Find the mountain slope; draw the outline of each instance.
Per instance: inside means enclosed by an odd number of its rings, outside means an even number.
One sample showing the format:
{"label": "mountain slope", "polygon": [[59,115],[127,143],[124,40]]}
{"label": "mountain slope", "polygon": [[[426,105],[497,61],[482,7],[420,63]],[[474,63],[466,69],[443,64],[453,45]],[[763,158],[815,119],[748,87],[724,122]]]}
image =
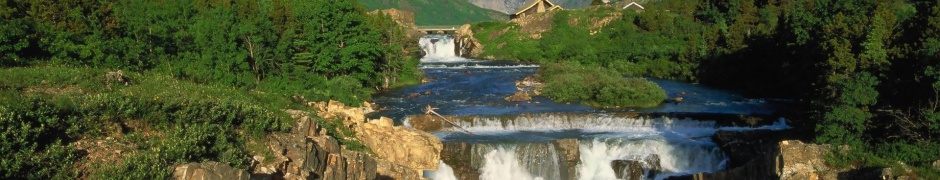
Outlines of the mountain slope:
{"label": "mountain slope", "polygon": [[394,8],[407,11],[415,12],[416,25],[457,25],[482,21],[503,20],[508,19],[508,15],[497,11],[482,8],[469,3],[467,0],[359,0],[365,7],[369,11],[379,9],[383,9]]}
{"label": "mountain slope", "polygon": [[[514,12],[523,5],[526,0],[464,0],[470,3],[480,7],[497,11],[509,14]],[[561,6],[566,9],[573,9],[585,7],[590,5],[591,0],[550,0],[554,3]]]}

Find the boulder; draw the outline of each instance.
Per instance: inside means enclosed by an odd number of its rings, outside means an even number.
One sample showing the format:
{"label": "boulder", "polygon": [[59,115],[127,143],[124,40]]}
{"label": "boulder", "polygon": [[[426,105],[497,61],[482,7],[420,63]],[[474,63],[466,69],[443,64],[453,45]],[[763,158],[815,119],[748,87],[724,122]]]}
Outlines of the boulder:
{"label": "boulder", "polygon": [[246,170],[232,168],[232,167],[222,163],[209,161],[211,162],[197,163],[191,163],[180,165],[174,168],[174,172],[173,175],[175,179],[180,180],[249,180],[251,175]]}
{"label": "boulder", "polygon": [[407,118],[408,123],[412,128],[423,131],[428,132],[433,132],[442,130],[445,126],[443,120],[436,116],[432,115],[415,115]]}
{"label": "boulder", "polygon": [[418,170],[437,170],[440,160],[440,153],[443,148],[443,146],[438,138],[428,133],[413,129],[404,128],[400,126],[392,127],[373,125],[375,124],[364,124],[354,129],[359,140],[366,146],[373,150],[376,156],[381,159],[396,163],[402,166]]}
{"label": "boulder", "polygon": [[644,170],[641,162],[632,160],[615,160],[611,162],[611,167],[614,171],[617,179],[632,180],[639,180],[644,178]]}
{"label": "boulder", "polygon": [[381,117],[378,119],[370,120],[369,123],[372,124],[382,127],[390,127],[394,126],[394,122],[392,119],[385,117]]}

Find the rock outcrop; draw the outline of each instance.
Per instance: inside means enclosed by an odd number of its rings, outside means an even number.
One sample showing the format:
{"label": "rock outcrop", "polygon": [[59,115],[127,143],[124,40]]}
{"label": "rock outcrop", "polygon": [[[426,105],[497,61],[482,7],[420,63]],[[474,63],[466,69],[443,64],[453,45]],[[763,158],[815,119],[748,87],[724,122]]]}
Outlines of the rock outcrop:
{"label": "rock outcrop", "polygon": [[758,130],[754,131],[717,131],[713,139],[729,157],[728,169],[712,173],[704,173],[668,178],[669,179],[797,179],[899,179],[906,178],[892,175],[890,169],[881,168],[833,167],[826,164],[825,157],[834,150],[843,151],[850,150],[846,147],[834,147],[830,145],[809,144],[796,140],[780,140],[790,132],[784,131]]}
{"label": "rock outcrop", "polygon": [[637,156],[635,159],[615,160],[611,162],[611,166],[614,171],[617,178],[620,179],[646,179],[649,177],[654,177],[662,171],[662,167],[660,161],[659,155],[653,154],[641,158]]}
{"label": "rock outcrop", "polygon": [[319,109],[318,113],[321,117],[342,119],[343,125],[352,129],[355,133],[357,138],[362,144],[371,149],[378,159],[391,163],[388,167],[395,165],[410,169],[418,174],[425,170],[437,170],[440,160],[440,153],[443,148],[443,146],[438,138],[428,133],[418,130],[406,128],[399,126],[393,126],[392,120],[387,118],[382,118],[370,120],[366,120],[364,116],[364,112],[370,112],[372,108],[364,107],[348,107],[339,102],[331,101],[326,103],[322,102],[313,104]]}
{"label": "rock outcrop", "polygon": [[180,180],[248,180],[251,178],[251,174],[244,170],[234,168],[225,164],[217,162],[213,162],[198,163],[191,163],[180,165],[174,168],[174,172],[173,175],[175,179]]}
{"label": "rock outcrop", "polygon": [[479,57],[483,51],[483,46],[478,39],[475,38],[474,33],[470,24],[464,24],[456,31],[455,38],[455,42],[457,50],[457,54],[462,57],[471,58],[479,58]]}
{"label": "rock outcrop", "polygon": [[504,98],[504,100],[512,102],[522,102],[531,100],[533,96],[537,96],[541,94],[541,90],[544,86],[541,82],[537,81],[539,75],[535,75],[527,76],[522,80],[514,82],[518,91],[512,95],[508,97]]}
{"label": "rock outcrop", "polygon": [[335,101],[310,103],[309,105],[317,108],[317,116],[341,121],[344,126],[353,130],[357,136],[353,137],[372,150],[371,154],[347,149],[334,137],[327,135],[327,130],[320,126],[306,111],[288,110],[297,121],[289,133],[274,133],[268,136],[265,142],[274,155],[273,160],[263,161],[261,156],[256,156],[253,179],[282,179],[361,180],[384,179],[422,179],[422,170],[435,170],[438,166],[442,145],[436,137],[427,133],[395,126],[393,120],[386,118],[367,120],[364,114],[372,111],[371,104],[364,103],[363,107],[349,107]]}
{"label": "rock outcrop", "polygon": [[560,174],[563,179],[575,179],[578,177],[577,170],[577,166],[580,161],[579,139],[561,139],[559,140],[551,141],[554,147],[559,156],[558,158],[560,162],[558,164],[564,165],[565,168],[561,170]]}
{"label": "rock outcrop", "polygon": [[611,162],[611,167],[614,171],[617,179],[635,180],[639,180],[644,178],[644,170],[641,162],[637,161],[629,160],[615,160]]}

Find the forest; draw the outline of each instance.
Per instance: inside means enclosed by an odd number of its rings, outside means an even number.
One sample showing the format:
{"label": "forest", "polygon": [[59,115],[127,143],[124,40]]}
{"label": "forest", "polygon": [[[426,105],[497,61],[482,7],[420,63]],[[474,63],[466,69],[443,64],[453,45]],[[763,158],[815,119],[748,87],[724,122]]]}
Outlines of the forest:
{"label": "forest", "polygon": [[[97,179],[165,179],[170,177],[172,165],[187,162],[217,161],[238,168],[250,168],[250,154],[271,154],[270,150],[258,142],[266,133],[287,131],[292,119],[283,109],[305,109],[305,102],[335,100],[358,106],[375,92],[416,83],[422,74],[417,68],[416,40],[406,36],[400,25],[383,14],[367,13],[356,0],[171,0],[153,1],[131,0],[9,0],[0,2],[0,107],[0,160],[0,179],[69,179],[78,177]],[[329,131],[349,148],[367,151],[353,139],[345,138],[343,132]],[[99,151],[81,145],[96,142],[101,146],[118,152],[93,159]],[[323,125],[337,124],[328,120],[316,119]]]}
{"label": "forest", "polygon": [[[901,162],[920,168],[917,173],[936,178],[940,173],[929,164],[940,159],[940,108],[940,72],[940,1],[932,0],[841,1],[829,0],[691,0],[687,1],[659,1],[645,4],[643,11],[627,10],[601,5],[585,9],[554,12],[550,17],[551,30],[535,36],[514,22],[482,22],[474,25],[475,38],[483,44],[483,57],[543,63],[572,62],[614,70],[622,75],[672,79],[700,83],[732,90],[754,97],[768,97],[792,100],[793,104],[787,115],[808,136],[803,138],[817,142],[850,147],[854,151],[834,153],[827,161],[836,165],[862,165],[874,167],[895,167]],[[591,24],[610,16],[619,17],[600,27]]]}

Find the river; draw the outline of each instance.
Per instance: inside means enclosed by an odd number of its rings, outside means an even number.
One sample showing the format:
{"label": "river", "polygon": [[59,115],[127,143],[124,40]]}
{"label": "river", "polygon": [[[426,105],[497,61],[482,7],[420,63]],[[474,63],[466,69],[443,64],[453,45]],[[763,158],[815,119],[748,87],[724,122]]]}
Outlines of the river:
{"label": "river", "polygon": [[[514,82],[539,71],[537,65],[500,61],[489,61],[460,58],[455,52],[453,37],[446,35],[427,35],[418,42],[427,55],[422,59],[421,68],[433,81],[377,95],[373,98],[380,110],[368,116],[386,116],[397,120],[396,124],[410,126],[408,116],[424,113],[425,106],[434,106],[441,115],[467,117],[465,121],[456,122],[472,134],[452,128],[431,132],[445,142],[444,159],[438,172],[426,172],[427,177],[434,179],[453,179],[470,176],[482,179],[619,179],[611,163],[618,160],[638,161],[644,170],[643,179],[662,179],[670,176],[717,171],[725,168],[728,158],[710,138],[718,130],[745,131],[759,129],[781,130],[789,128],[781,117],[760,125],[738,126],[727,123],[721,118],[742,115],[773,117],[780,105],[768,100],[746,98],[734,93],[700,85],[660,79],[650,79],[665,89],[670,97],[682,95],[682,102],[669,102],[653,108],[613,109],[600,109],[573,103],[558,103],[542,97],[535,97],[529,102],[508,102],[502,99],[517,91]],[[576,139],[577,159],[575,164],[566,163],[559,140]]]}

